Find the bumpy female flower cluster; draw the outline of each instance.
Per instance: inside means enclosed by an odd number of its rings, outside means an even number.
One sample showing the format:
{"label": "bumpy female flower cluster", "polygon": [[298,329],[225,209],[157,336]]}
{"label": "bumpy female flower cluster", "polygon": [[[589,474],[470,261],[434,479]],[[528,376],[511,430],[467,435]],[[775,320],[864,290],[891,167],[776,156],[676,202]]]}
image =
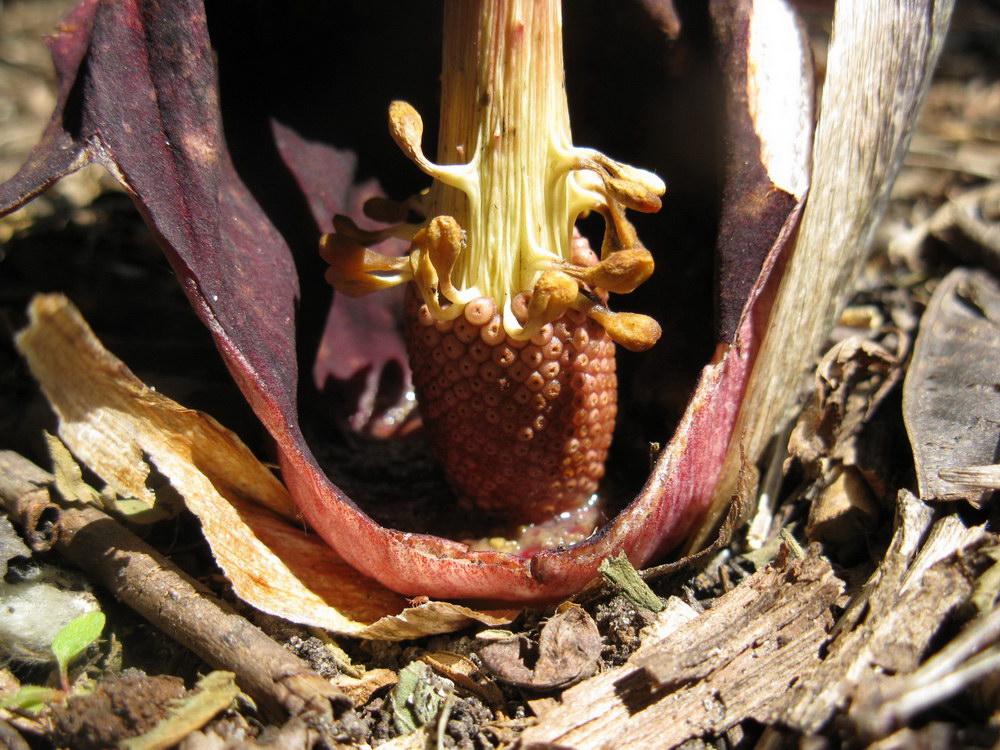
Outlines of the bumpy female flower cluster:
{"label": "bumpy female flower cluster", "polygon": [[[394,225],[381,231],[365,231],[344,216],[335,219],[335,232],[323,238],[320,252],[331,265],[326,277],[337,290],[354,297],[408,281],[405,330],[417,394],[429,433],[459,500],[520,523],[540,521],[590,498],[603,472],[616,412],[614,341],[633,351],[649,348],[660,336],[659,324],[647,316],[610,311],[607,293],[629,293],[651,275],[654,261],[623,214],[626,209],[657,211],[665,185],[654,174],[615,162],[597,151],[572,146],[563,80],[560,6],[558,0],[456,0],[446,3],[442,114],[437,163],[429,161],[422,151],[423,122],[406,102],[394,102],[389,109],[390,134],[407,156],[434,180],[430,189],[398,205],[380,198],[365,205],[366,215]],[[606,226],[599,259],[574,232],[575,221],[593,210],[603,215]],[[369,248],[390,235],[411,241],[405,257],[388,257]],[[414,213],[419,223],[400,223]]]}

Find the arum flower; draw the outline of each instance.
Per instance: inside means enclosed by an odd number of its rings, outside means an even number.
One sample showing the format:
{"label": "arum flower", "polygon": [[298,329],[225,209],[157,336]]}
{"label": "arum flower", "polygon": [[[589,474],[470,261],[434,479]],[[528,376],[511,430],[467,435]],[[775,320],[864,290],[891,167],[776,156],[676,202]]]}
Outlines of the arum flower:
{"label": "arum flower", "polygon": [[[526,602],[556,599],[576,592],[594,576],[601,561],[622,551],[639,567],[676,547],[734,489],[743,431],[735,432],[746,390],[790,255],[807,190],[812,118],[809,54],[793,12],[783,0],[713,3],[730,90],[732,191],[722,216],[719,336],[677,426],[638,493],[614,518],[565,547],[510,552],[377,523],[326,474],[303,430],[311,415],[299,413],[295,301],[316,279],[297,275],[289,242],[299,230],[253,182],[255,154],[240,153],[240,137],[255,117],[222,119],[209,21],[199,0],[157,6],[131,0],[84,0],[63,22],[51,45],[59,79],[59,103],[44,137],[20,172],[0,189],[0,211],[14,210],[61,176],[92,162],[106,165],[130,192],[169,259],[195,310],[209,328],[232,375],[274,441],[283,481],[308,524],[350,565],[405,595]],[[369,349],[368,371],[375,376],[399,344],[382,290],[405,282],[412,287],[400,309],[424,419],[459,501],[524,525],[587,503],[601,479],[616,407],[612,340],[633,351],[652,347],[663,323],[642,313],[618,311],[616,295],[662,288],[682,270],[661,264],[657,251],[670,237],[638,238],[624,211],[655,211],[666,186],[658,175],[572,144],[563,88],[560,9],[556,1],[447,0],[445,16],[442,109],[437,155],[427,158],[418,108],[397,101],[389,106],[390,137],[431,181],[430,191],[395,203],[382,198],[366,203],[366,213],[384,225],[368,229],[358,208],[374,190],[353,185],[351,158],[275,123],[269,146],[297,181],[325,236],[320,249],[337,294],[365,295],[358,308],[333,314],[367,321],[364,335],[355,326],[333,325],[322,356],[346,375],[354,355]],[[575,222],[592,211],[606,222],[598,256],[573,237]],[[375,121],[357,122],[366,97],[341,95],[335,124],[353,123],[352,132],[374,132]],[[228,68],[225,24],[213,28],[225,96]],[[363,80],[368,59],[359,53],[344,63],[346,81]],[[394,257],[375,245],[389,238],[403,239],[405,255]],[[822,290],[815,299],[828,319],[835,290]],[[283,65],[280,57],[257,57],[258,72]],[[753,460],[763,442],[755,432],[748,457]],[[316,258],[316,249],[295,246],[300,257]],[[811,333],[798,362],[817,345]],[[683,334],[664,324],[664,340]],[[413,51],[414,68],[430,51]]]}

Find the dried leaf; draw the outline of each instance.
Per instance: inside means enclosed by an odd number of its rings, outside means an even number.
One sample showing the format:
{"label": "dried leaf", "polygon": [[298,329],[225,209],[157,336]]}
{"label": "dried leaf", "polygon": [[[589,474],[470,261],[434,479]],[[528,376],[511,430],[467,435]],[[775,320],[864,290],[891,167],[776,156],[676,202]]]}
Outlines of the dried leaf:
{"label": "dried leaf", "polygon": [[494,682],[477,680],[476,677],[482,677],[483,671],[468,657],[455,653],[438,651],[421,657],[422,661],[432,668],[435,672],[452,681],[458,686],[476,695],[487,704],[495,708],[502,708],[505,702],[504,695],[500,689]]}
{"label": "dried leaf", "polygon": [[81,469],[64,444],[56,437],[46,432],[45,437],[53,467],[53,474],[55,478],[55,488],[63,499],[71,502],[76,501],[100,505],[100,494],[84,482]]}
{"label": "dried leaf", "polygon": [[983,551],[993,562],[976,580],[972,591],[969,597],[969,602],[980,617],[993,611],[1000,595],[1000,554],[1000,547],[987,548]]}
{"label": "dried leaf", "polygon": [[195,692],[171,708],[167,716],[163,719],[150,731],[138,737],[133,738],[122,743],[127,750],[165,750],[176,745],[192,732],[199,730],[217,714],[230,706],[240,692],[234,680],[235,675],[231,672],[213,671],[201,678],[195,686]]}
{"label": "dried leaf", "polygon": [[388,686],[396,684],[398,680],[397,672],[391,670],[378,668],[366,671],[363,675],[357,678],[344,676],[339,676],[333,679],[334,686],[349,698],[355,706],[361,706],[367,703],[377,691]]}
{"label": "dried leaf", "polygon": [[475,619],[491,625],[509,621],[513,613],[478,613],[468,608],[437,601],[407,609],[405,599],[377,585],[337,558],[323,542],[302,528],[284,487],[233,434],[206,415],[182,407],[141,383],[126,367],[103,348],[69,302],[59,295],[37,296],[30,310],[31,325],[18,335],[17,343],[60,419],[59,435],[76,454],[117,493],[156,502],[146,483],[152,467],[166,476],[200,520],[217,560],[239,596],[261,610],[298,622],[364,637],[400,639],[459,629]]}
{"label": "dried leaf", "polygon": [[596,671],[602,645],[597,627],[590,615],[579,606],[568,604],[545,623],[539,637],[537,659],[533,667],[527,665],[522,651],[525,644],[521,638],[492,642],[480,647],[478,653],[486,668],[500,679],[525,688],[542,691],[565,687],[588,677]]}
{"label": "dried leaf", "polygon": [[904,385],[904,418],[914,454],[921,497],[925,499],[964,500],[976,506],[984,500],[986,488],[946,479],[942,472],[961,470],[971,466],[992,464],[996,460],[1000,435],[1000,394],[996,391],[1000,378],[1000,285],[986,273],[959,268],[953,271],[939,284],[922,319],[913,357]]}
{"label": "dried leaf", "polygon": [[816,394],[798,421],[789,439],[789,453],[803,463],[813,476],[821,476],[827,472],[821,464],[829,458],[847,462],[851,459],[855,440],[860,430],[887,394],[902,376],[901,360],[905,353],[905,343],[901,338],[896,352],[890,351],[875,341],[853,336],[834,344],[823,356],[816,371]]}

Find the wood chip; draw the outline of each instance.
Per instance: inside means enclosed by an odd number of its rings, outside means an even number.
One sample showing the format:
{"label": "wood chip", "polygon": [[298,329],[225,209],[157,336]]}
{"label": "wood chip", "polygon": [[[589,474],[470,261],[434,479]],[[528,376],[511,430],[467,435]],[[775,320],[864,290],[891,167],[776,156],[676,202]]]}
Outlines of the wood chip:
{"label": "wood chip", "polygon": [[860,683],[892,672],[903,673],[916,669],[933,636],[937,633],[942,623],[968,596],[972,588],[972,576],[969,571],[974,549],[987,541],[987,534],[982,527],[967,528],[957,516],[948,516],[932,524],[934,514],[928,506],[910,493],[901,490],[898,500],[895,534],[882,562],[839,620],[832,640],[826,647],[827,657],[801,684],[792,689],[789,712],[784,716],[784,723],[807,733],[817,731],[835,711],[847,704]]}
{"label": "wood chip", "polygon": [[834,479],[819,495],[810,507],[806,534],[811,541],[822,541],[834,545],[842,559],[848,555],[854,557],[865,549],[867,534],[873,530],[879,514],[877,505],[870,489],[858,470],[851,465],[842,468]]}
{"label": "wood chip", "polygon": [[641,647],[624,666],[599,675],[564,692],[561,706],[551,709],[521,737],[524,748],[542,747],[549,743],[581,748],[620,747],[672,747],[704,734],[724,732],[748,717],[767,723],[776,720],[783,712],[789,686],[819,662],[820,649],[834,620],[828,610],[843,589],[828,563],[817,557],[793,559],[784,553],[775,564],[759,572],[715,602],[712,608],[676,628],[667,639]]}
{"label": "wood chip", "polygon": [[[895,532],[881,564],[834,625],[831,607],[840,605],[844,587],[825,560],[812,554],[798,559],[784,546],[775,561],[714,602],[702,614],[677,613],[669,599],[664,637],[645,642],[626,664],[566,690],[560,703],[539,705],[539,723],[522,735],[523,748],[542,748],[555,744],[582,748],[645,746],[665,748],[730,731],[748,718],[765,725],[780,725],[807,735],[819,731],[836,711],[850,705],[858,728],[877,738],[935,701],[922,687],[941,671],[933,660],[920,667],[928,647],[948,616],[968,598],[977,575],[993,561],[985,552],[995,537],[980,527],[967,527],[957,514],[937,519],[927,504],[905,491],[899,494]],[[990,620],[945,653],[937,664],[961,662],[963,685],[979,677],[1000,658],[992,647],[1000,628]],[[882,684],[891,675],[917,674],[916,681]]]}

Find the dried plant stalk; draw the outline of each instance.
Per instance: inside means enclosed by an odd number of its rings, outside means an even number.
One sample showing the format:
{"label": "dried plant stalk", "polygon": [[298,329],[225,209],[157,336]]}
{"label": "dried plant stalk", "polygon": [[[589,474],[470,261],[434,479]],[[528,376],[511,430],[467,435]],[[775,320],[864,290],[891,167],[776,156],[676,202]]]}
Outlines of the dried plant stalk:
{"label": "dried plant stalk", "polygon": [[865,0],[842,0],[837,4],[813,154],[813,180],[795,246],[780,286],[774,310],[757,365],[750,380],[709,518],[690,544],[702,545],[735,491],[742,454],[758,460],[797,391],[802,375],[818,352],[843,303],[849,280],[855,277],[863,261],[901,165],[952,15],[953,0],[909,0],[897,3],[872,3]]}

